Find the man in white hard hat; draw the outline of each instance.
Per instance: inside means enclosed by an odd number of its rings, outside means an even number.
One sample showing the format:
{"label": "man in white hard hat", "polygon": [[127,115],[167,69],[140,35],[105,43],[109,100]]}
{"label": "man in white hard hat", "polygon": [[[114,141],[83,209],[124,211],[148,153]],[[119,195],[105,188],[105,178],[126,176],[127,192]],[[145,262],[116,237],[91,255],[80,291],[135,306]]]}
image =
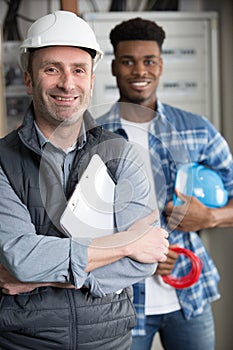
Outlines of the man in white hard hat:
{"label": "man in white hard hat", "polygon": [[[0,285],[1,289],[0,302],[0,349],[16,350],[35,349],[108,350],[112,349],[129,350],[131,345],[131,330],[135,324],[135,313],[132,303],[132,284],[154,273],[158,261],[165,261],[168,250],[167,231],[154,227],[155,212],[148,209],[147,201],[149,190],[147,179],[141,169],[141,162],[133,147],[122,138],[97,126],[87,109],[91,96],[94,78],[93,71],[102,54],[94,34],[86,22],[71,12],[58,11],[38,19],[31,27],[20,49],[20,64],[24,71],[26,89],[32,100],[22,125],[0,141],[0,257]],[[72,194],[84,171],[95,153],[102,157],[115,184],[114,220],[116,233],[97,238],[82,237],[74,239],[63,230],[60,224],[60,218],[66,206],[67,200]]]}

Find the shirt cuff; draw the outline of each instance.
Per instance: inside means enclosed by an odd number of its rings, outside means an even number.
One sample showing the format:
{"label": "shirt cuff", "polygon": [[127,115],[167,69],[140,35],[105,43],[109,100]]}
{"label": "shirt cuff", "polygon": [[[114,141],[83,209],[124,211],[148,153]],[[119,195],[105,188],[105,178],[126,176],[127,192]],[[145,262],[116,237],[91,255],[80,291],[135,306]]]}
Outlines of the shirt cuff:
{"label": "shirt cuff", "polygon": [[74,284],[77,289],[81,288],[84,285],[87,278],[88,274],[85,270],[87,266],[88,262],[88,247],[91,241],[91,239],[83,239],[79,238],[78,240],[74,239],[71,239],[71,247],[70,251],[71,259],[71,270],[73,277]]}

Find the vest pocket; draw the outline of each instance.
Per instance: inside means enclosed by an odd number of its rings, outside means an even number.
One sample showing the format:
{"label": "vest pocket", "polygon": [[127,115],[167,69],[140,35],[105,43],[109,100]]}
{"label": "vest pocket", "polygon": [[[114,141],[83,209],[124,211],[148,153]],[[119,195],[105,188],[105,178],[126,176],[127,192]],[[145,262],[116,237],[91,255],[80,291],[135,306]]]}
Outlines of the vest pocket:
{"label": "vest pocket", "polygon": [[[30,292],[19,294],[14,296],[1,293],[0,296],[0,330],[8,331],[9,330],[20,330],[35,327],[44,327],[45,320],[50,319],[55,328],[58,322],[57,321],[66,323],[65,320],[65,314],[68,314],[69,307],[63,290],[58,288],[44,287],[40,287]],[[60,321],[60,317],[55,314],[59,314],[59,310],[61,314],[64,313],[64,317],[63,321]]]}
{"label": "vest pocket", "polygon": [[[83,346],[92,343],[92,349],[97,349],[98,348],[97,344],[109,341],[115,339],[120,339],[131,331],[136,325],[136,316],[134,307],[132,303],[132,288],[126,288],[119,294],[113,293],[109,294],[102,298],[93,298],[89,292],[84,292],[85,304],[85,309],[83,310],[79,309],[78,305],[76,313],[77,314],[78,334],[78,346]],[[79,306],[82,306],[82,302]]]}

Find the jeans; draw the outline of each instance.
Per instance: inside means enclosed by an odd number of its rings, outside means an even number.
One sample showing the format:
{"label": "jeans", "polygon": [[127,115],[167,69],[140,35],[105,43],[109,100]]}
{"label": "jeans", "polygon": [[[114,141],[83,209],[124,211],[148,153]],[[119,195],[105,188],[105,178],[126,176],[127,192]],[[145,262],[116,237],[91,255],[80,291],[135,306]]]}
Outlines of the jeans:
{"label": "jeans", "polygon": [[134,336],[133,339],[131,350],[150,350],[155,333],[159,331],[161,342],[165,350],[214,350],[215,342],[215,337],[214,322],[211,307],[208,303],[202,314],[188,320],[185,319],[181,310],[166,314],[147,316],[146,319],[146,336]]}

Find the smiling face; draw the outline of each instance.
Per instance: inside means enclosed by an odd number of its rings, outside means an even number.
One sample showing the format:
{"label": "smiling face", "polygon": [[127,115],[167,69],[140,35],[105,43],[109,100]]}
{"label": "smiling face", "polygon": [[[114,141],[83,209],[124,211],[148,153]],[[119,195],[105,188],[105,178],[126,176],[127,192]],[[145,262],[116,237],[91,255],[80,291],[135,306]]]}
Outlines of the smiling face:
{"label": "smiling face", "polygon": [[120,101],[124,102],[135,103],[150,108],[154,110],[156,106],[156,92],[159,82],[159,78],[162,73],[162,69],[163,65],[159,47],[156,41],[132,40],[127,41],[121,41],[117,46],[115,54],[115,59],[112,63],[112,74],[116,77],[120,95]]}
{"label": "smiling face", "polygon": [[94,77],[92,71],[92,59],[89,53],[79,48],[73,47],[53,46],[55,47],[48,47],[36,50],[33,54],[32,63],[32,71],[30,75],[29,71],[25,73],[25,84],[27,89],[27,93],[33,97],[33,102],[35,113],[35,119],[42,129],[46,129],[46,127],[54,128],[63,123],[64,126],[72,125],[78,122],[80,125],[80,119],[87,108],[89,104],[93,88]]}

